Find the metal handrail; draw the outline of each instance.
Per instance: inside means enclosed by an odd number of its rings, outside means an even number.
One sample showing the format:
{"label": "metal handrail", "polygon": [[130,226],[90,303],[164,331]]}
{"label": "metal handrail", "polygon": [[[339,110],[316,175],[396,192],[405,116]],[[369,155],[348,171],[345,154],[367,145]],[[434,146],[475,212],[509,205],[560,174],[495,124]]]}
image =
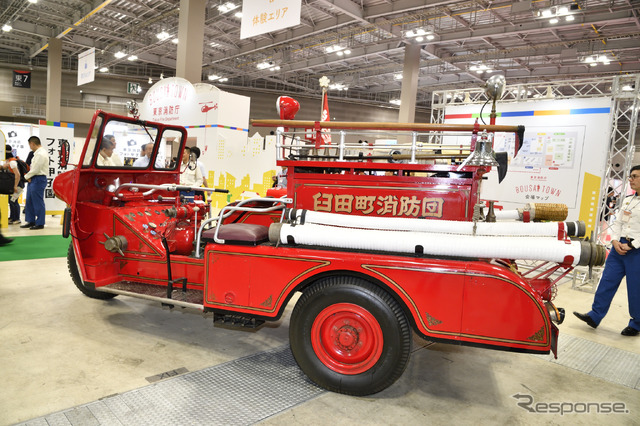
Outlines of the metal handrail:
{"label": "metal handrail", "polygon": [[[219,244],[223,244],[226,241],[218,238],[219,229],[224,219],[228,217],[236,211],[257,212],[264,213],[282,209],[282,212],[280,222],[283,222],[285,204],[289,204],[294,201],[290,198],[270,198],[258,197],[241,201],[236,205],[228,205],[222,208],[218,216],[202,221],[197,233],[196,240],[196,258],[200,258],[200,246],[201,236],[205,226],[214,221],[217,221],[214,236],[214,241]],[[279,204],[264,208],[246,207],[241,207],[244,205],[251,202],[262,202],[260,201],[271,202]]]}
{"label": "metal handrail", "polygon": [[174,184],[164,184],[158,185],[150,184],[128,183],[124,183],[116,188],[113,192],[117,197],[121,197],[120,191],[125,188],[131,187],[149,189],[150,190],[141,194],[144,196],[149,196],[157,190],[162,190],[171,192],[180,191],[190,191],[211,192],[228,193],[230,190],[225,189],[202,187],[197,187]]}

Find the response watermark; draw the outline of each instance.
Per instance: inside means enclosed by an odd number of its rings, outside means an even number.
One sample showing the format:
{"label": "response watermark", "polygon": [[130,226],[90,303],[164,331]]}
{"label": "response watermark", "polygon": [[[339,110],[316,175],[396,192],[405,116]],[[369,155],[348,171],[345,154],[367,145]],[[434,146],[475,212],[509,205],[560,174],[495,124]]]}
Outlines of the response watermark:
{"label": "response watermark", "polygon": [[624,402],[569,402],[565,401],[559,402],[536,402],[533,396],[528,394],[519,394],[511,395],[518,401],[517,405],[522,408],[531,413],[542,414],[558,414],[562,415],[569,414],[628,414],[629,410]]}

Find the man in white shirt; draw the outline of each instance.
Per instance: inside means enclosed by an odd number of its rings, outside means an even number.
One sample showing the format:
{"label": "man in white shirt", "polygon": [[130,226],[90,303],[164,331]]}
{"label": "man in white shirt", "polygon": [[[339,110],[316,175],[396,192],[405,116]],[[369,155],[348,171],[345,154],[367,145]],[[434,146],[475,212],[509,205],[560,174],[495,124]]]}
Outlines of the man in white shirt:
{"label": "man in white shirt", "polygon": [[29,172],[25,174],[25,179],[30,183],[27,187],[27,195],[25,205],[25,215],[26,223],[20,228],[28,228],[32,230],[44,229],[46,211],[44,199],[44,192],[47,185],[47,179],[49,168],[49,157],[46,148],[42,147],[40,139],[36,136],[32,136],[28,139],[29,147],[34,153]]}
{"label": "man in white shirt", "polygon": [[155,146],[151,143],[147,143],[142,146],[142,148],[143,156],[135,160],[132,167],[145,168],[149,165],[151,154],[152,156],[153,146]]}

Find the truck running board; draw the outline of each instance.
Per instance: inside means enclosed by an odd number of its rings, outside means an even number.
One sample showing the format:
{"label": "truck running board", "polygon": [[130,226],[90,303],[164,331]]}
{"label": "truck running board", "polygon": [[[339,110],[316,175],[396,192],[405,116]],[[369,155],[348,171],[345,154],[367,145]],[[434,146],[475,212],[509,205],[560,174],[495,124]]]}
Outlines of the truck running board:
{"label": "truck running board", "polygon": [[249,328],[253,329],[258,327],[264,324],[265,320],[257,319],[252,317],[235,314],[230,314],[214,313],[214,319],[213,317],[214,324],[221,324],[227,326],[241,328]]}
{"label": "truck running board", "polygon": [[127,281],[119,282],[96,288],[97,291],[129,296],[144,299],[160,302],[164,305],[168,305],[172,307],[174,305],[202,310],[204,310],[203,303],[203,290],[189,289],[178,288],[173,290],[170,294],[171,298],[166,297],[169,295],[166,286]]}

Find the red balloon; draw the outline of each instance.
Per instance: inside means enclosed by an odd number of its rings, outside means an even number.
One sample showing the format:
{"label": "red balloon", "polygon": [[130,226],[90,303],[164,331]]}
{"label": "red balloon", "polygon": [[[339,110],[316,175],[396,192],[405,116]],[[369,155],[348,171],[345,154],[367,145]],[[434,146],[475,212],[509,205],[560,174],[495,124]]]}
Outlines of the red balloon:
{"label": "red balloon", "polygon": [[296,114],[300,108],[299,102],[292,98],[287,96],[281,96],[277,98],[276,106],[281,120],[293,120]]}

